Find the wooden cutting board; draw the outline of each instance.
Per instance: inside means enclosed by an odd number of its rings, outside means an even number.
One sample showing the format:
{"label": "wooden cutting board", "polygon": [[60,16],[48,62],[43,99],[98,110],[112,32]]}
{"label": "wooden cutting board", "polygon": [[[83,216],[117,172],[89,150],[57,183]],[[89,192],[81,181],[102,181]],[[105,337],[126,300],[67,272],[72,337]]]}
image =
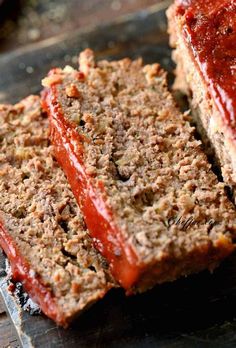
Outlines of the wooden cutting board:
{"label": "wooden cutting board", "polygon": [[[5,276],[0,277],[0,290],[9,314],[11,318],[23,347],[58,348],[89,347],[120,347],[124,348],[137,347],[181,348],[190,347],[208,348],[225,347],[236,347],[236,255],[225,261],[213,275],[207,272],[174,282],[160,286],[144,294],[126,298],[122,290],[113,290],[102,300],[87,311],[67,330],[59,328],[50,320],[41,315],[37,316],[31,316],[22,310],[8,290],[7,280]],[[159,61],[165,69],[169,71],[170,83],[173,78],[172,72],[174,67],[171,61],[171,51],[168,45],[168,37],[166,31],[165,7],[171,2],[166,0],[163,4],[155,6],[137,14],[120,19],[108,25],[77,32],[72,35],[47,40],[39,45],[32,45],[25,49],[1,56],[0,61],[0,102],[16,102],[31,93],[40,93],[40,81],[51,67],[69,64],[76,66],[78,52],[86,47],[91,47],[96,51],[98,58],[119,58],[128,56],[134,58],[142,56],[146,63]],[[0,267],[5,268],[5,257],[0,253]]]}

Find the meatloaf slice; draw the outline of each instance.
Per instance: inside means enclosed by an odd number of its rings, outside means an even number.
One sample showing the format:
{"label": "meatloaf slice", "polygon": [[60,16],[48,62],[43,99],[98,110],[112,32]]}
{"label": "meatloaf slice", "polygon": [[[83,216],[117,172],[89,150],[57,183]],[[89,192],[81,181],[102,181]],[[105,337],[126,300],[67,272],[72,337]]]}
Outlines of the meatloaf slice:
{"label": "meatloaf slice", "polygon": [[236,211],[225,195],[223,183],[218,183],[201,148],[201,143],[195,139],[186,115],[182,115],[176,107],[166,85],[166,75],[157,64],[143,66],[141,60],[132,61],[128,59],[110,62],[106,61],[95,62],[93,52],[87,49],[80,56],[80,72],[68,66],[63,70],[54,68],[42,82],[46,88],[44,94],[44,106],[50,115],[51,133],[57,159],[64,170],[83,213],[91,236],[95,239],[97,248],[107,258],[113,275],[127,291],[142,291],[158,283],[173,280],[180,276],[199,271],[206,268],[212,269],[233,250],[232,236],[236,229]]}
{"label": "meatloaf slice", "polygon": [[0,105],[0,191],[1,195],[0,204],[0,244],[10,260],[14,280],[22,282],[25,289],[40,306],[44,313],[59,324],[65,326],[84,309],[103,296],[113,285],[105,261],[95,250],[87,233],[80,211],[68,185],[64,174],[52,157],[52,149],[49,144],[48,119],[41,112],[39,97],[31,96],[14,106]]}
{"label": "meatloaf slice", "polygon": [[169,28],[171,45],[175,48],[173,57],[177,64],[176,75],[177,75],[174,88],[179,89],[188,95],[195,120],[198,125],[199,131],[203,133],[203,139],[210,144],[210,148],[214,150],[217,161],[220,165],[223,177],[226,183],[231,186],[234,191],[236,187],[236,2],[233,0],[191,0],[187,1],[181,0],[177,0],[169,9],[167,13],[169,20]]}

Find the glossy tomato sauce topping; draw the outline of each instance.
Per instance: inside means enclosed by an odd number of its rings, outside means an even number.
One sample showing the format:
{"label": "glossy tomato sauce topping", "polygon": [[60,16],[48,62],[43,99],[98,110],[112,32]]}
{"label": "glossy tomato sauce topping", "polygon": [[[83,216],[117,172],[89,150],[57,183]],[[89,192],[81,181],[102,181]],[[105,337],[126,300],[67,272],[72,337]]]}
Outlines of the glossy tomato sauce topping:
{"label": "glossy tomato sauce topping", "polygon": [[74,128],[72,124],[67,122],[65,118],[58,99],[57,84],[55,83],[50,89],[44,91],[42,105],[49,115],[51,132],[51,140],[54,146],[54,153],[57,160],[63,169],[66,175],[76,199],[83,213],[86,224],[94,241],[94,245],[109,262],[110,269],[116,280],[126,289],[130,292],[132,287],[139,279],[143,271],[142,266],[138,261],[138,257],[130,245],[124,239],[119,229],[115,224],[112,212],[107,205],[105,200],[106,192],[102,181],[97,181],[97,186],[90,176],[86,173],[85,166],[83,162],[83,140],[80,135]]}
{"label": "glossy tomato sauce topping", "polygon": [[224,121],[230,126],[236,137],[236,0],[178,0],[177,14],[184,17],[184,26],[183,24],[184,35],[188,44],[192,51],[201,72],[208,86],[210,93],[223,117]]}
{"label": "glossy tomato sauce topping", "polygon": [[15,282],[17,281],[21,282],[24,288],[28,293],[33,300],[37,303],[45,314],[49,317],[55,321],[60,325],[67,327],[68,325],[66,319],[59,309],[55,298],[48,287],[44,285],[40,278],[30,267],[28,263],[19,250],[15,242],[11,236],[0,221],[0,245],[6,254],[10,262],[11,268],[12,278]]}

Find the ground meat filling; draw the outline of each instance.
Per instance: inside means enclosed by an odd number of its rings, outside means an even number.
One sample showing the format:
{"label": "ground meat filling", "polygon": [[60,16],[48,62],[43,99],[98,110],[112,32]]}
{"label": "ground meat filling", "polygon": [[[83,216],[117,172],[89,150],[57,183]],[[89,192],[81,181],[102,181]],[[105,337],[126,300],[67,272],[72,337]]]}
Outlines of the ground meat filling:
{"label": "ground meat filling", "polygon": [[[133,61],[125,59],[118,62],[93,62],[80,79],[75,79],[75,70],[67,67],[61,74],[62,84],[58,85],[58,97],[66,118],[76,126],[79,134],[85,137],[83,158],[87,173],[93,177],[95,186],[100,179],[105,185],[108,204],[115,213],[116,220],[126,238],[137,248],[139,256],[146,262],[153,260],[160,250],[176,257],[187,253],[201,243],[217,240],[222,233],[227,233],[233,228],[231,222],[221,218],[227,216],[235,219],[235,214],[224,193],[224,186],[218,183],[216,178],[211,172],[210,166],[200,148],[200,142],[195,140],[192,134],[193,130],[188,123],[186,115],[181,115],[174,105],[172,98],[167,90],[165,75],[157,64],[143,67],[141,60]],[[179,217],[186,219],[193,218],[195,223],[187,231],[175,224],[168,223]],[[217,222],[214,226],[207,224],[212,218]],[[76,97],[71,97],[72,89],[76,93]]]}
{"label": "ground meat filling", "polygon": [[[143,66],[140,59],[133,61],[126,59],[111,62],[105,61],[96,62],[92,51],[88,49],[81,53],[79,59],[80,67],[79,71],[69,67],[63,69],[53,69],[43,81],[43,86],[46,87],[44,102],[49,115],[52,129],[52,140],[55,146],[57,158],[66,174],[84,214],[92,236],[96,239],[96,246],[107,259],[114,275],[124,288],[130,291],[143,291],[157,283],[173,280],[180,276],[199,271],[205,268],[213,269],[223,258],[231,253],[234,248],[232,237],[236,229],[236,217],[235,210],[224,191],[224,185],[218,182],[201,148],[201,142],[196,140],[193,135],[194,129],[190,126],[187,115],[179,112],[167,88],[166,75],[158,64]],[[101,218],[100,207],[107,213],[108,218]]]}
{"label": "ground meat filling", "polygon": [[1,194],[0,207],[0,219],[4,227],[14,240],[20,252],[29,264],[33,272],[40,277],[45,286],[49,288],[59,305],[59,309],[65,316],[67,321],[89,304],[104,295],[111,285],[111,278],[107,270],[106,262],[95,250],[89,237],[79,209],[66,180],[64,174],[52,157],[52,148],[49,143],[49,130],[48,119],[41,112],[39,97],[30,97],[15,106],[0,106],[0,190]]}

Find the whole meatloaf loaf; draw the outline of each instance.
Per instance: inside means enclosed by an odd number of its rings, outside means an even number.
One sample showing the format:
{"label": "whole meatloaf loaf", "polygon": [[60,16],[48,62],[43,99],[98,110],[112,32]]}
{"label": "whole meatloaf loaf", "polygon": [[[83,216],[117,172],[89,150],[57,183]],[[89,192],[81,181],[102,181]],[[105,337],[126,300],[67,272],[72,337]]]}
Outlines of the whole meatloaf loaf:
{"label": "whole meatloaf loaf", "polygon": [[232,187],[235,198],[236,178],[236,0],[230,0],[176,0],[168,11],[170,39],[172,45],[175,49],[173,57],[177,64],[175,88],[181,90],[188,95],[194,117],[203,138],[220,165],[223,177],[226,183]]}
{"label": "whole meatloaf loaf", "polygon": [[178,277],[207,268],[212,269],[226,256],[230,254],[234,248],[232,237],[236,229],[236,214],[224,191],[224,185],[219,183],[201,149],[201,143],[195,139],[186,115],[182,115],[176,107],[166,85],[166,75],[157,64],[143,66],[141,60],[132,61],[128,59],[110,62],[104,60],[96,63],[92,51],[88,49],[80,54],[80,71],[69,68],[52,70],[44,80],[44,106],[50,115],[51,135],[56,157],[65,172],[82,211],[88,228],[97,248],[108,260],[113,275],[128,292],[145,290],[157,283],[174,280]]}
{"label": "whole meatloaf loaf", "polygon": [[80,211],[68,185],[64,174],[52,157],[52,149],[49,144],[48,119],[41,112],[39,97],[30,96],[14,106],[0,105],[0,244],[8,257],[11,265],[13,280],[22,282],[24,288],[39,305],[44,313],[59,324],[65,326],[84,309],[103,296],[112,287],[112,280],[107,269],[106,263],[93,247],[84,224]]}

